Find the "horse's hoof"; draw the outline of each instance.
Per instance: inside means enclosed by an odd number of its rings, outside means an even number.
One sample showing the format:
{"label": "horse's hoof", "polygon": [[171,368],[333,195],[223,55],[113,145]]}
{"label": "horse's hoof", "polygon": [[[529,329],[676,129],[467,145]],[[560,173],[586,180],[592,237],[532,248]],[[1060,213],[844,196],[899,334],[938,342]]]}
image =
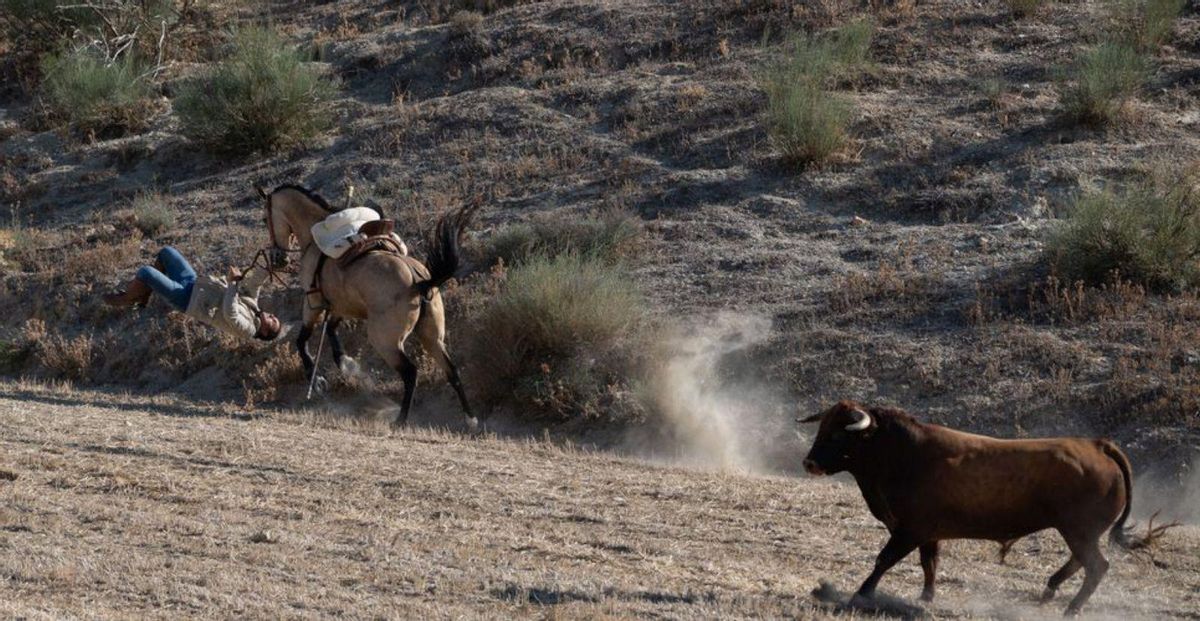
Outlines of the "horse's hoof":
{"label": "horse's hoof", "polygon": [[359,375],[361,368],[359,364],[351,356],[344,356],[338,364],[339,369],[343,376],[352,377]]}
{"label": "horse's hoof", "polygon": [[466,418],[466,423],[468,432],[472,434],[478,434],[482,432],[482,428],[479,419],[476,417],[472,416]]}
{"label": "horse's hoof", "polygon": [[853,607],[874,608],[874,601],[872,597],[864,595],[860,593],[855,593],[847,603],[848,606]]}
{"label": "horse's hoof", "polygon": [[314,383],[314,392],[319,395],[324,395],[328,392],[329,388],[329,383],[326,378],[322,376],[318,376]]}
{"label": "horse's hoof", "polygon": [[925,591],[920,595],[919,599],[924,602],[932,602],[934,599],[934,592],[930,591]]}

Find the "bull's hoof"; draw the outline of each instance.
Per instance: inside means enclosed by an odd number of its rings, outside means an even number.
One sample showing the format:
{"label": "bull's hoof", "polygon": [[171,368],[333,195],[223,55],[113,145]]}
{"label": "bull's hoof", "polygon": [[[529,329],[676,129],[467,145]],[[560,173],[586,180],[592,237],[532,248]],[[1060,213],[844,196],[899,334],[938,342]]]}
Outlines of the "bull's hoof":
{"label": "bull's hoof", "polygon": [[921,592],[919,599],[924,602],[932,602],[935,596],[934,591],[929,590]]}
{"label": "bull's hoof", "polygon": [[1068,606],[1064,612],[1064,618],[1074,618],[1080,616],[1080,606],[1072,605]]}
{"label": "bull's hoof", "polygon": [[469,434],[476,435],[482,433],[482,426],[478,418],[473,416],[466,417],[466,425]]}
{"label": "bull's hoof", "polygon": [[1048,588],[1043,591],[1043,592],[1037,601],[1038,605],[1043,605],[1053,600],[1056,594],[1056,591]]}

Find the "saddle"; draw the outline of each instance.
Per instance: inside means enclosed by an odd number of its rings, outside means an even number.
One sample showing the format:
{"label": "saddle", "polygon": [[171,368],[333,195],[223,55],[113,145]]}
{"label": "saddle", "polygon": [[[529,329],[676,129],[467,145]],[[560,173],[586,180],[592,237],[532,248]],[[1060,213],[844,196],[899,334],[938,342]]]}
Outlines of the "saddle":
{"label": "saddle", "polygon": [[343,270],[365,255],[375,252],[385,252],[398,255],[405,255],[404,250],[397,240],[389,234],[374,235],[353,244],[336,261]]}

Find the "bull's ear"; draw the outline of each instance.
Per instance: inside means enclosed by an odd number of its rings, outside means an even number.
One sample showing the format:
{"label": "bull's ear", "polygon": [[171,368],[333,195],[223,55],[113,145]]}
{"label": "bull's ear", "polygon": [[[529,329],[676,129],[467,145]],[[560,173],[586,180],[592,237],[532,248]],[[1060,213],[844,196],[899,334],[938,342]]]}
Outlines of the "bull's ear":
{"label": "bull's ear", "polygon": [[794,420],[798,423],[807,423],[816,422],[820,420],[824,415],[823,411],[822,413],[815,414],[802,419],[798,418]]}

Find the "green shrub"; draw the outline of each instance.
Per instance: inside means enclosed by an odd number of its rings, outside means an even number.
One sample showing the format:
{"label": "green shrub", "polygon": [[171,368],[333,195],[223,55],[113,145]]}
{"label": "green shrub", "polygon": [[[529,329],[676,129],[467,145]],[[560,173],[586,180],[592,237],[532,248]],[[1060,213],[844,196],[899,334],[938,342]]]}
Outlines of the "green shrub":
{"label": "green shrub", "polygon": [[570,252],[607,262],[616,262],[635,245],[642,232],[641,223],[631,215],[622,211],[613,210],[594,217],[583,217],[549,216],[503,228],[490,238],[484,250],[484,265],[494,265],[499,258],[508,266],[523,264],[533,256],[554,256]]}
{"label": "green shrub", "polygon": [[848,127],[854,112],[853,106],[846,98],[824,90],[811,81],[801,81],[788,85],[781,84],[768,92],[768,131],[773,144],[780,150],[787,162],[799,166],[823,162],[844,148],[848,140]]}
{"label": "green shrub", "polygon": [[1107,280],[1115,273],[1156,290],[1178,290],[1200,284],[1200,200],[1195,191],[1196,176],[1185,176],[1182,180],[1149,182],[1119,190],[1089,191],[1080,195],[1050,239],[1047,251],[1065,278],[1099,284]]}
{"label": "green shrub", "polygon": [[70,0],[0,0],[0,37],[6,40],[6,69],[26,87],[36,87],[42,76],[40,71],[45,55],[65,47],[88,46],[106,53],[101,55],[106,64],[129,53],[144,59],[161,59],[171,49],[175,31],[186,15],[193,0],[107,0],[103,2],[77,2]]}
{"label": "green shrub", "polygon": [[874,25],[869,19],[859,19],[843,26],[830,33],[827,38],[832,52],[832,57],[835,62],[835,73],[839,75],[845,75],[860,71],[869,64],[869,54],[870,46],[874,36]]}
{"label": "green shrub", "polygon": [[787,162],[800,167],[825,161],[843,148],[848,140],[848,128],[855,112],[850,100],[825,90],[837,80],[853,76],[867,64],[873,27],[869,21],[862,20],[845,26],[822,37],[800,36],[793,38],[789,44],[791,51],[784,60],[768,67],[759,80],[767,96],[767,114],[768,134]]}
{"label": "green shrub", "polygon": [[639,332],[645,320],[645,303],[627,272],[603,261],[570,253],[554,257],[536,256],[508,271],[498,283],[498,289],[473,315],[466,359],[473,383],[487,406],[509,405],[534,418],[566,419],[575,416],[593,417],[614,416],[612,399],[628,385],[638,363]]}
{"label": "green shrub", "polygon": [[792,37],[785,46],[790,50],[783,60],[769,66],[761,81],[768,85],[800,81],[813,81],[822,86],[831,86],[830,81],[853,76],[868,64],[870,46],[874,32],[874,25],[868,20],[859,20],[820,36],[801,34]]}
{"label": "green shrub", "polygon": [[1006,3],[1010,10],[1016,17],[1021,18],[1031,16],[1040,10],[1044,4],[1046,0],[1006,0]]}
{"label": "green shrub", "polygon": [[53,116],[66,122],[79,130],[90,133],[117,134],[143,125],[151,109],[148,103],[150,84],[141,74],[141,66],[128,54],[115,61],[107,63],[90,49],[78,48],[46,59],[43,65],[42,95]]}
{"label": "green shrub", "polygon": [[336,89],[316,66],[303,62],[301,52],[286,44],[272,31],[254,28],[237,32],[233,53],[204,78],[185,85],[175,104],[185,134],[216,151],[239,153],[266,151],[298,145],[312,138],[331,124],[331,113],[328,104]]}
{"label": "green shrub", "polygon": [[1167,41],[1172,31],[1175,22],[1186,6],[1186,0],[1110,0],[1108,9],[1110,25],[1109,29],[1128,43],[1144,51],[1153,51]]}
{"label": "green shrub", "polygon": [[98,14],[79,3],[59,0],[0,0],[0,14],[5,15],[6,35],[24,45],[46,52],[60,45],[64,39],[75,31],[89,30],[101,21]]}
{"label": "green shrub", "polygon": [[137,195],[134,199],[132,206],[135,224],[142,233],[149,237],[153,237],[174,227],[177,219],[176,211],[167,204],[163,196],[155,191]]}
{"label": "green shrub", "polygon": [[1145,55],[1127,43],[1108,41],[1101,44],[1084,55],[1074,71],[1074,83],[1064,88],[1061,97],[1063,109],[1068,117],[1080,123],[1096,125],[1109,124],[1117,120],[1128,101],[1141,89],[1149,74],[1149,63]]}

